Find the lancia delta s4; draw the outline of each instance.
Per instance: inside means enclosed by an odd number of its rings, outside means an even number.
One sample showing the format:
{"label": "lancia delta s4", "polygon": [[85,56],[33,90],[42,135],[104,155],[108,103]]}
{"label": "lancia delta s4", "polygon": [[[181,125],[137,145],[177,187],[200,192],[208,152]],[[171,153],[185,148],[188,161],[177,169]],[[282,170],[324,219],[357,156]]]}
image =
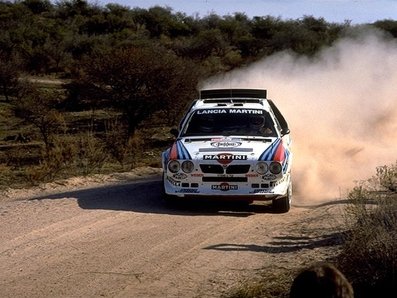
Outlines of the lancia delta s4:
{"label": "lancia delta s4", "polygon": [[274,211],[281,213],[289,211],[292,197],[292,189],[291,172],[292,160],[290,130],[285,119],[273,101],[267,98],[267,92],[263,89],[213,89],[200,91],[199,98],[194,101],[180,122],[178,129],[172,130],[176,138],[172,146],[162,153],[163,183],[164,199],[171,200],[188,198],[244,200],[250,203],[261,200],[271,200]]}

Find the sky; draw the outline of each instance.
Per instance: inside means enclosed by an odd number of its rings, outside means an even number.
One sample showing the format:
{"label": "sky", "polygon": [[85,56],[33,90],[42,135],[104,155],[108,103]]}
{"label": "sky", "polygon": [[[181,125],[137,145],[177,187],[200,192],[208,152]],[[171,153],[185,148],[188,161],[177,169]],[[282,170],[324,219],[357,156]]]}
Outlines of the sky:
{"label": "sky", "polygon": [[170,0],[166,1],[156,0],[98,0],[97,2],[102,5],[109,3],[117,3],[132,8],[140,7],[146,9],[157,5],[172,8],[173,12],[182,12],[189,16],[195,16],[204,17],[212,13],[222,16],[227,15],[232,15],[237,12],[244,13],[251,18],[255,16],[268,16],[279,17],[282,19],[298,19],[304,16],[313,16],[317,18],[324,18],[327,22],[342,23],[349,21],[353,24],[371,23],[379,20],[390,19],[397,20],[397,0],[248,0]]}

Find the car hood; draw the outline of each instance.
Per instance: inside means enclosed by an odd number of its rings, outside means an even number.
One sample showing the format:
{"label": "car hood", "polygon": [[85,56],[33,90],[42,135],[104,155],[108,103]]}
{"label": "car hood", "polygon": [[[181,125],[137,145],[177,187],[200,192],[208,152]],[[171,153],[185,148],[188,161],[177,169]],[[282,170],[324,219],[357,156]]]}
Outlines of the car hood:
{"label": "car hood", "polygon": [[288,158],[289,150],[285,147],[281,138],[264,138],[258,137],[246,138],[225,138],[222,137],[218,138],[183,138],[177,139],[174,143],[165,153],[165,160],[215,160],[221,163],[223,162],[228,163],[234,160],[275,161],[283,162]]}

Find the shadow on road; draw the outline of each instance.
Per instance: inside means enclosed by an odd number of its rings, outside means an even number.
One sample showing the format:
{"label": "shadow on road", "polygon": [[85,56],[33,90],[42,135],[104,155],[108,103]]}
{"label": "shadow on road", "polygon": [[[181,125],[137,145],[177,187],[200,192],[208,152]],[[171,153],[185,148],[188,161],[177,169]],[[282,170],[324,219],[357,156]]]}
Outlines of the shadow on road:
{"label": "shadow on road", "polygon": [[122,184],[98,187],[54,194],[32,198],[32,200],[55,199],[61,199],[68,198],[77,200],[79,206],[84,209],[98,209],[128,211],[147,213],[174,214],[181,215],[220,215],[227,216],[246,217],[258,213],[272,213],[271,205],[267,203],[253,204],[249,205],[245,203],[239,202],[217,201],[204,201],[192,200],[188,202],[184,201],[176,204],[169,205],[161,198],[161,180],[152,181],[141,180]]}
{"label": "shadow on road", "polygon": [[263,246],[254,244],[229,244],[225,243],[213,245],[204,248],[209,250],[232,251],[251,251],[255,252],[276,253],[284,253],[295,252],[304,249],[314,249],[316,248],[333,246],[342,244],[346,236],[345,232],[338,232],[316,237],[298,237],[294,236],[276,237],[274,239],[275,241],[270,242],[266,245]]}

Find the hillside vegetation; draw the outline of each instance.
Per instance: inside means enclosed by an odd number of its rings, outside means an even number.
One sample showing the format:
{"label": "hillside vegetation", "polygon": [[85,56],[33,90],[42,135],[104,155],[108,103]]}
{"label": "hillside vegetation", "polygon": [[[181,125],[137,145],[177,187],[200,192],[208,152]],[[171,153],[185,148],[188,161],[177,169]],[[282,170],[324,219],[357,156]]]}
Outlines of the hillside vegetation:
{"label": "hillside vegetation", "polygon": [[147,9],[125,7],[117,4],[100,5],[81,0],[52,2],[48,0],[0,1],[0,188],[40,182],[68,176],[113,171],[124,171],[140,165],[159,165],[159,153],[169,143],[169,128],[177,124],[186,106],[196,95],[200,81],[212,75],[222,73],[244,66],[280,51],[288,50],[312,58],[321,48],[329,46],[338,39],[355,33],[368,26],[380,29],[397,38],[397,21],[381,20],[374,23],[352,26],[348,20],[342,24],[327,22],[323,19],[306,16],[296,20],[284,20],[270,16],[258,16],[251,18],[242,13],[224,16],[213,14],[200,18],[157,6]]}

